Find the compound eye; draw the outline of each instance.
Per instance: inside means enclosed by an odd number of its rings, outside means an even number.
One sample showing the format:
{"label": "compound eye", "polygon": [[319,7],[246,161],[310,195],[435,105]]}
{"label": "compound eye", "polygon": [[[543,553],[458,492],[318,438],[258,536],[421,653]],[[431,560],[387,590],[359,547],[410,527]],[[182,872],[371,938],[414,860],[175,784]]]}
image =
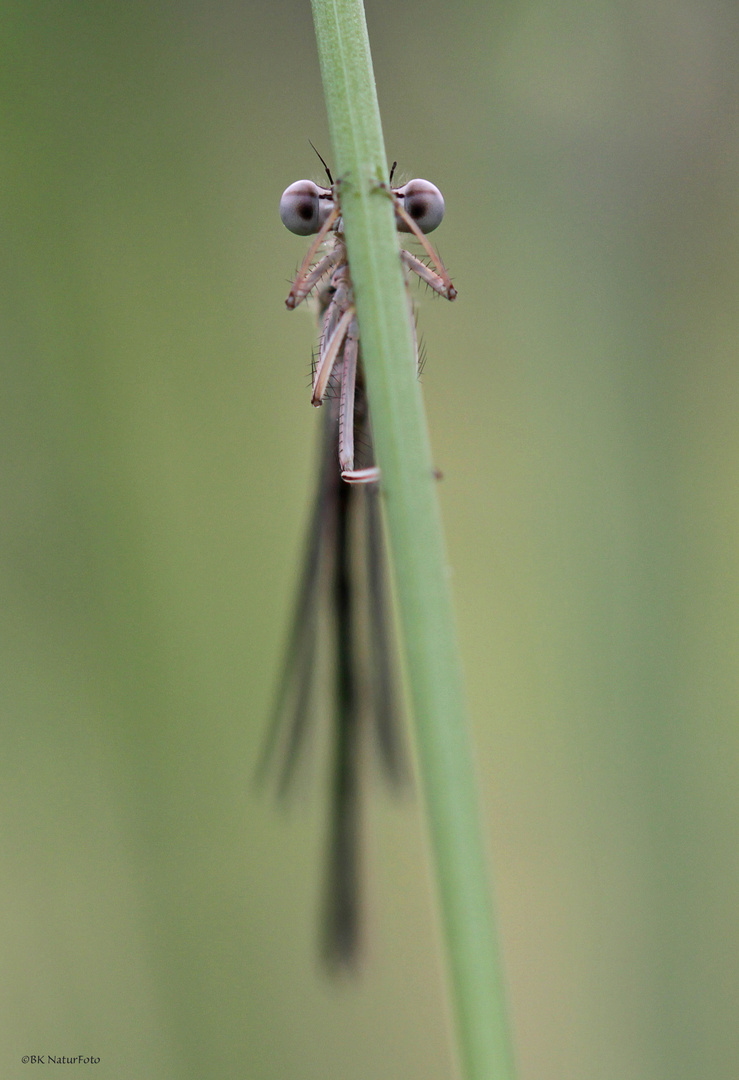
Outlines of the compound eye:
{"label": "compound eye", "polygon": [[[414,179],[395,191],[395,195],[399,198],[407,213],[423,233],[428,233],[436,229],[443,219],[445,208],[444,199],[439,189],[430,182],[422,179]],[[400,231],[409,231],[407,226],[402,223],[398,226]]]}
{"label": "compound eye", "polygon": [[330,189],[321,188],[310,180],[302,180],[292,184],[283,192],[280,202],[280,216],[283,223],[294,234],[305,236],[317,233],[333,209],[333,202]]}
{"label": "compound eye", "polygon": [[[402,187],[395,190],[394,194],[401,202],[407,213],[423,233],[428,233],[436,229],[443,219],[445,208],[444,199],[439,189],[428,181],[421,179],[413,179]],[[409,232],[408,226],[401,221],[398,225],[399,231]]]}

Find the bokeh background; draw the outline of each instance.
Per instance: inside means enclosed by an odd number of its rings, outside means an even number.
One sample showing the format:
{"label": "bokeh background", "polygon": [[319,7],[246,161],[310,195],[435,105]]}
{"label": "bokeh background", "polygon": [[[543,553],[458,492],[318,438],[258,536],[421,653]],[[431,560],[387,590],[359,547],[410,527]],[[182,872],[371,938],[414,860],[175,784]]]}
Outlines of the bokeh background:
{"label": "bokeh background", "polygon": [[[277,676],[312,486],[317,419],[305,393],[314,329],[309,315],[284,311],[285,286],[305,247],[280,226],[276,203],[288,182],[322,174],[307,139],[331,156],[308,3],[150,2],[5,2],[0,13],[2,101],[1,556],[0,797],[3,994],[0,1074],[28,1077],[22,1054],[99,1055],[96,1077],[140,1080],[415,1077],[436,1080],[455,1075],[419,801],[393,801],[376,782],[367,793],[368,950],[360,977],[331,983],[315,960],[325,802],[322,753],[316,753],[284,813],[251,779]],[[723,0],[522,0],[507,4],[368,1],[368,17],[388,152],[406,176],[428,176],[445,192],[448,218],[435,236],[460,292],[455,305],[423,300],[419,318],[428,353],[424,384],[442,498],[522,1080],[734,1080],[739,1073],[738,464],[739,346],[739,7]]]}

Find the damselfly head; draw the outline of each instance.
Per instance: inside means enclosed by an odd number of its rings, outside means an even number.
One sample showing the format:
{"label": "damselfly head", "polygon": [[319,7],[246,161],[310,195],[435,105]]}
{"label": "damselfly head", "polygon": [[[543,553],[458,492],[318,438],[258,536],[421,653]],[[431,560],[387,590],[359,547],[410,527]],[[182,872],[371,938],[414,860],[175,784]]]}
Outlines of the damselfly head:
{"label": "damselfly head", "polygon": [[[439,189],[430,182],[422,179],[413,179],[401,187],[393,189],[393,193],[409,216],[424,234],[429,233],[437,228],[443,219],[445,208],[444,199]],[[398,216],[396,224],[399,231],[404,232],[411,232],[409,225]]]}
{"label": "damselfly head", "polygon": [[292,184],[283,192],[280,202],[280,217],[286,228],[294,234],[305,236],[318,233],[333,210],[333,194],[331,189],[320,187],[310,180],[301,180]]}

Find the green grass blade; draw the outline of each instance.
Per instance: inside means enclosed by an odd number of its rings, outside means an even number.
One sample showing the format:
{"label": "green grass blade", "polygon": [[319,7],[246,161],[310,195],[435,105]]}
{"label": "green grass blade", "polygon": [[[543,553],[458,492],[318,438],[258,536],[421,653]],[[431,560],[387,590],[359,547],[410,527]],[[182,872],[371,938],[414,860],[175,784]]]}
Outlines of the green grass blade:
{"label": "green grass blade", "polygon": [[415,723],[416,743],[440,900],[462,1073],[465,1080],[513,1080],[514,1071],[484,846],[444,546],[429,439],[415,370],[413,346],[392,203],[378,185],[387,180],[387,166],[363,7],[360,0],[312,0],[313,12],[337,172],[341,185],[341,201],[371,407],[376,456],[381,469],[391,553]]}

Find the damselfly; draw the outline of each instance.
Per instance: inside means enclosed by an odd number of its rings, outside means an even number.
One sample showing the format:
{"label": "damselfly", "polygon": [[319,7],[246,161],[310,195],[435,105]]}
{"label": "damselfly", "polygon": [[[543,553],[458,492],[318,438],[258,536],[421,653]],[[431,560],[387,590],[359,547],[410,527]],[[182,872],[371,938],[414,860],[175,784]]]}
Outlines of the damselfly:
{"label": "damselfly", "polygon": [[[402,781],[405,766],[394,689],[391,633],[378,491],[379,471],[374,458],[358,327],[341,213],[340,192],[324,161],[330,188],[303,179],[287,187],[280,200],[280,216],[287,229],[301,236],[315,235],[285,302],[291,310],[312,294],[317,297],[321,332],[312,381],[312,404],[324,407],[324,425],[317,497],[310,525],[301,581],[277,705],[265,748],[264,766],[279,755],[280,790],[288,789],[313,715],[311,696],[318,659],[317,643],[323,623],[328,622],[332,639],[333,702],[330,719],[333,731],[332,797],[330,815],[323,952],[328,964],[351,966],[358,956],[360,939],[359,866],[359,781],[365,729],[371,729],[387,779],[396,786]],[[417,238],[429,262],[404,249],[399,253],[408,278],[413,275],[451,301],[457,294],[440,259],[424,235],[439,226],[445,210],[441,192],[428,181],[415,179],[400,187],[386,189],[394,203],[397,229]],[[409,297],[409,317],[418,356],[413,308]]]}

